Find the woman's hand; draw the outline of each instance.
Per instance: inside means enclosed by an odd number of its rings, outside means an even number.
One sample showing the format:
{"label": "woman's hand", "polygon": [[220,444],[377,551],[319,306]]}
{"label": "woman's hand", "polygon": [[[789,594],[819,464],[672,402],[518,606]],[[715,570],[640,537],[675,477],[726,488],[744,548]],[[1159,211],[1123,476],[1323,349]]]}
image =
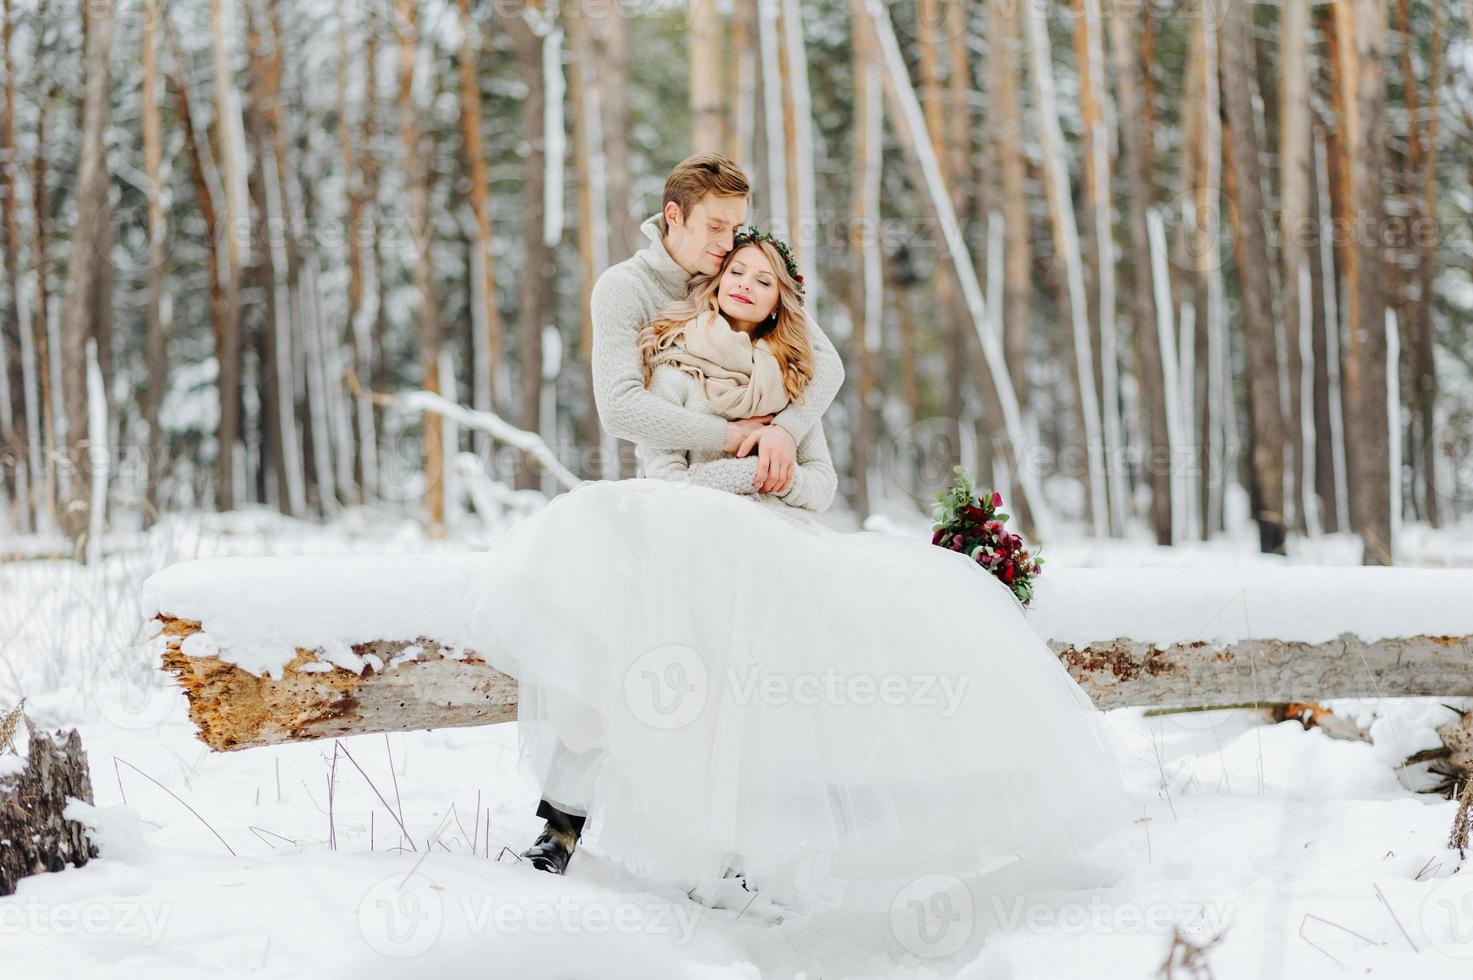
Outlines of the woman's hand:
{"label": "woman's hand", "polygon": [[754,444],[758,446],[759,458],[753,483],[760,493],[783,493],[791,486],[796,460],[796,444],[791,433],[781,426],[764,425],[748,436],[736,453],[737,457],[745,457]]}
{"label": "woman's hand", "polygon": [[772,414],[733,421],[728,421],[724,452],[739,455],[745,455],[745,451],[738,453],[739,449],[747,445],[751,436],[773,419]]}

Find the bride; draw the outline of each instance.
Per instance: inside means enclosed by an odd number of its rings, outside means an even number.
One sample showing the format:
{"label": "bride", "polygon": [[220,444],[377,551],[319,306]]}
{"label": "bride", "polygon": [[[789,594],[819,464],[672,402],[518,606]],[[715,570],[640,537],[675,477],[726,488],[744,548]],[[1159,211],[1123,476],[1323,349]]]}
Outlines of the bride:
{"label": "bride", "polygon": [[[1013,858],[1084,850],[1127,825],[1131,815],[1116,751],[1100,714],[1028,623],[1010,590],[967,556],[918,539],[870,531],[839,533],[815,519],[834,497],[835,473],[820,423],[800,442],[792,481],[781,494],[757,492],[751,459],[645,449],[646,479],[586,482],[512,528],[491,552],[473,624],[520,687],[519,726],[522,759],[551,802],[591,815],[584,846],[644,877],[706,888],[736,871],[775,901],[800,909],[893,894],[893,885],[933,872],[965,877]],[[801,396],[811,368],[800,277],[785,244],[747,230],[715,274],[693,278],[688,297],[640,332],[646,385],[664,397],[734,419],[774,413]]]}

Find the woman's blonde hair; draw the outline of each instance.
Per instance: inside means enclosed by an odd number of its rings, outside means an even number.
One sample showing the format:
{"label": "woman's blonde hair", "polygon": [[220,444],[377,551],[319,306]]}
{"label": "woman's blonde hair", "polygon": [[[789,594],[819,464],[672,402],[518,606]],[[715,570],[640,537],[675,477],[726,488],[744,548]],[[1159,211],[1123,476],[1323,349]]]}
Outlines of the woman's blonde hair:
{"label": "woman's blonde hair", "polygon": [[751,332],[752,341],[765,340],[781,367],[785,389],[790,401],[798,400],[814,374],[814,356],[808,330],[802,296],[784,258],[769,240],[740,242],[726,256],[720,269],[715,274],[699,274],[692,278],[685,298],[668,306],[640,331],[637,338],[645,388],[651,384],[654,368],[653,357],[661,347],[661,339],[706,312],[719,313],[717,294],[720,279],[737,254],[747,247],[758,248],[767,256],[775,272],[778,289],[777,302],[771,315]]}

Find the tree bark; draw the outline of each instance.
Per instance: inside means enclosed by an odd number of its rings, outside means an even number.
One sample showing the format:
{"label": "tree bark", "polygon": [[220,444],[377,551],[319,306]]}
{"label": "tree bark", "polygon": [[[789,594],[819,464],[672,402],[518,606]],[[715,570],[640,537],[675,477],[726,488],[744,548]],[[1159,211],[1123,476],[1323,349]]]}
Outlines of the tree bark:
{"label": "tree bark", "polygon": [[721,152],[726,149],[728,140],[724,99],[728,78],[724,63],[724,53],[728,46],[727,30],[717,0],[692,0],[688,8],[689,26],[689,99],[692,121],[692,152]]}
{"label": "tree bark", "polygon": [[1386,321],[1387,301],[1385,251],[1382,232],[1386,221],[1383,182],[1386,135],[1385,113],[1386,85],[1384,61],[1388,18],[1384,6],[1365,0],[1353,0],[1355,67],[1350,79],[1354,112],[1350,138],[1357,260],[1353,286],[1351,362],[1347,372],[1347,399],[1351,409],[1348,439],[1352,459],[1354,520],[1364,544],[1363,563],[1370,565],[1386,565],[1392,562],[1389,450]]}
{"label": "tree bark", "polygon": [[1109,503],[1102,455],[1104,448],[1099,399],[1097,393],[1080,243],[1070,188],[1054,84],[1046,11],[1041,7],[1030,7],[1027,16],[1033,82],[1038,104],[1046,197],[1056,251],[1063,268],[1066,286],[1063,302],[1069,312],[1074,351],[1077,402],[1081,412],[1085,439],[1088,501],[1091,524],[1096,537],[1106,537],[1109,531]]}
{"label": "tree bark", "polygon": [[[1123,167],[1129,191],[1126,215],[1133,254],[1130,300],[1143,435],[1147,438],[1143,450],[1145,475],[1151,491],[1149,522],[1159,545],[1172,544],[1172,476],[1161,346],[1158,335],[1147,227],[1147,210],[1154,204],[1151,180],[1151,155],[1142,125],[1141,67],[1137,59],[1139,50],[1131,33],[1132,20],[1122,4],[1108,12],[1111,51],[1116,72]],[[1175,310],[1166,311],[1175,324]]]}
{"label": "tree bark", "polygon": [[1244,342],[1247,352],[1247,388],[1251,436],[1250,495],[1262,553],[1285,554],[1286,531],[1284,512],[1284,432],[1281,408],[1267,241],[1258,157],[1258,140],[1251,95],[1256,84],[1252,58],[1250,13],[1247,0],[1228,0],[1223,28],[1221,69],[1223,100],[1229,133],[1227,149],[1236,178],[1234,192]]}
{"label": "tree bark", "polygon": [[[497,379],[503,360],[502,326],[496,284],[487,169],[482,130],[482,111],[479,82],[480,33],[471,16],[470,0],[459,0],[462,33],[460,51],[461,117],[462,138],[469,181],[469,203],[475,220],[470,273],[474,278],[471,321],[475,332],[473,386],[473,406],[479,410],[500,413]],[[477,454],[489,460],[491,451],[489,439],[477,434]],[[569,17],[581,19],[581,14],[570,11]]]}
{"label": "tree bark", "polygon": [[[420,358],[424,374],[423,389],[439,394],[441,388],[439,373],[439,353],[441,342],[438,307],[433,278],[433,228],[430,208],[427,167],[420,143],[419,112],[414,89],[415,64],[418,41],[415,0],[396,0],[397,27],[400,32],[398,109],[408,193],[409,227],[417,244],[414,280],[418,301],[418,333]],[[445,535],[444,462],[443,423],[437,415],[426,414],[423,419],[426,495],[426,533],[433,539]]]}
{"label": "tree bark", "polygon": [[1297,496],[1296,529],[1306,532],[1320,527],[1314,495],[1315,443],[1312,372],[1305,378],[1304,351],[1313,349],[1306,343],[1313,324],[1312,260],[1310,217],[1311,121],[1308,60],[1310,15],[1308,0],[1286,0],[1281,8],[1279,77],[1280,249],[1282,264],[1282,318],[1289,375],[1291,418],[1297,415],[1300,424],[1290,427],[1292,454],[1291,483]]}
{"label": "tree bark", "polygon": [[168,379],[167,342],[172,320],[164,305],[165,282],[169,273],[169,258],[166,239],[167,216],[163,206],[162,143],[162,117],[160,109],[158,54],[159,42],[159,21],[163,15],[162,0],[147,0],[142,40],[142,77],[141,110],[148,195],[148,234],[149,248],[147,301],[147,369],[150,382],[145,388],[143,399],[144,420],[148,429],[147,466],[143,523],[145,530],[155,523],[159,510],[158,492],[164,469],[165,444],[159,418],[160,401]]}
{"label": "tree bark", "polygon": [[[543,354],[542,331],[548,316],[551,254],[544,236],[546,184],[546,93],[544,83],[544,13],[540,2],[529,2],[519,10],[507,12],[505,18],[528,94],[523,103],[523,123],[528,149],[522,186],[522,235],[523,271],[520,284],[520,322],[519,329],[520,393],[519,425],[528,432],[541,432],[542,366]],[[519,460],[515,479],[517,489],[535,489],[541,485],[540,473]]]}
{"label": "tree bark", "polygon": [[162,669],[171,673],[184,689],[199,738],[214,751],[223,751],[354,734],[475,726],[516,719],[517,681],[488,664],[475,650],[457,656],[431,638],[392,639],[352,645],[352,652],[370,663],[361,674],[330,664],[318,649],[299,647],[279,680],[250,673],[215,656],[190,656],[180,650],[185,640],[203,629],[198,622],[160,615],[163,631]]}
{"label": "tree bark", "polygon": [[216,502],[221,511],[235,507],[235,448],[241,437],[240,424],[241,298],[242,240],[249,241],[246,176],[243,168],[246,158],[239,103],[233,75],[233,14],[226,0],[213,0],[212,9],[216,137],[220,150],[220,170],[224,206],[222,214],[224,231],[223,304],[216,350],[220,415],[217,441]]}
{"label": "tree bark", "polygon": [[109,64],[115,14],[111,3],[96,3],[89,8],[86,55],[86,85],[83,103],[82,152],[76,186],[76,220],[72,234],[72,249],[62,313],[63,389],[68,420],[67,445],[72,464],[68,503],[62,517],[62,527],[79,555],[90,523],[92,467],[89,459],[87,366],[86,343],[93,335],[95,299],[106,257],[96,245],[106,238],[102,227],[109,219],[107,206],[108,176],[103,135],[110,115]]}
{"label": "tree bark", "polygon": [[81,824],[62,815],[70,797],[90,804],[94,801],[88,761],[76,729],[50,736],[22,716],[29,735],[24,769],[0,778],[0,840],[6,843],[0,850],[0,897],[15,894],[20,879],[35,874],[65,870],[68,864],[81,868],[99,853]]}

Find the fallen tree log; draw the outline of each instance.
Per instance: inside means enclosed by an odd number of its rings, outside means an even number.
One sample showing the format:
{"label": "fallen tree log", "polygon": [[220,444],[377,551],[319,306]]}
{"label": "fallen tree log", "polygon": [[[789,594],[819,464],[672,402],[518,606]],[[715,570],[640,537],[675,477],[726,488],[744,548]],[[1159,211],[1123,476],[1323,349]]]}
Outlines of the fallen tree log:
{"label": "fallen tree log", "polygon": [[[476,651],[468,612],[496,599],[476,594],[477,571],[491,554],[465,554],[206,559],[174,565],[145,581],[142,612],[153,619],[159,660],[182,684],[202,740],[219,751],[357,733],[481,725],[515,718],[516,680],[498,668],[494,651]],[[1473,572],[1461,570],[1249,566],[1226,569],[1050,569],[1027,617],[1100,709],[1128,706],[1198,707],[1222,704],[1304,702],[1353,697],[1473,696]]]}
{"label": "fallen tree log", "polygon": [[202,741],[219,751],[353,734],[484,725],[516,719],[517,692],[515,679],[489,665],[474,651],[453,649],[421,636],[411,641],[382,640],[352,645],[351,653],[364,661],[362,674],[330,662],[324,650],[298,648],[279,679],[255,675],[214,655],[192,656],[182,651],[189,638],[203,635],[200,622],[161,616],[162,667],[176,677],[188,696],[190,716]]}
{"label": "fallen tree log", "polygon": [[99,853],[80,823],[62,816],[69,797],[93,803],[92,786],[86,756],[77,730],[56,733],[55,738],[36,728],[29,718],[23,719],[28,734],[25,751],[19,755],[0,755],[0,897],[15,893],[21,878],[36,874],[63,870],[69,864],[80,867]]}
{"label": "fallen tree log", "polygon": [[1279,703],[1365,697],[1440,696],[1473,696],[1473,637],[1417,636],[1368,641],[1345,633],[1334,640],[1318,643],[1255,638],[1226,644],[1201,641],[1171,644],[1161,649],[1149,643],[1116,638],[1084,645],[1053,641],[1049,645],[1098,707],[1147,706],[1197,707],[1250,702]]}

